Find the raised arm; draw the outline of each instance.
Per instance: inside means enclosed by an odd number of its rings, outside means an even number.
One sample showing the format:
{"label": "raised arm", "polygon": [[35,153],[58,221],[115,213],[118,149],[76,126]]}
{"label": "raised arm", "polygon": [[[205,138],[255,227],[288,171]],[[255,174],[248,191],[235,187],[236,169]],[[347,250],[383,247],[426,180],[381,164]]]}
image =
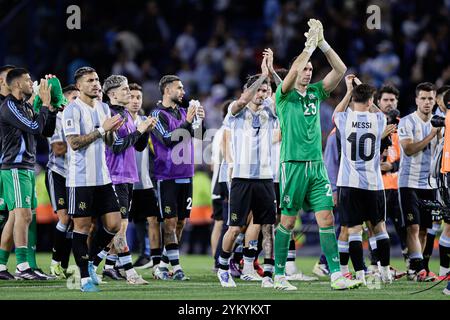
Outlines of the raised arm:
{"label": "raised arm", "polygon": [[347,69],[346,65],[344,63],[338,55],[330,46],[324,39],[322,23],[318,20],[312,18],[312,28],[317,29],[318,31],[318,46],[325,55],[328,62],[331,65],[332,69],[325,77],[323,80],[323,84],[324,90],[329,93],[333,91],[337,86],[344,76]]}
{"label": "raised arm", "polygon": [[274,81],[276,86],[278,87],[278,86],[282,81],[282,80],[276,72],[273,66],[273,51],[269,48],[268,48],[263,51],[266,53],[267,53],[267,65],[269,72],[271,75]]}
{"label": "raised arm", "polygon": [[241,111],[254,97],[257,91],[264,81],[268,78],[269,74],[267,63],[267,55],[268,54],[264,53],[264,57],[262,61],[261,68],[262,73],[258,79],[254,83],[244,90],[239,99],[234,102],[231,107],[231,115],[235,115]]}

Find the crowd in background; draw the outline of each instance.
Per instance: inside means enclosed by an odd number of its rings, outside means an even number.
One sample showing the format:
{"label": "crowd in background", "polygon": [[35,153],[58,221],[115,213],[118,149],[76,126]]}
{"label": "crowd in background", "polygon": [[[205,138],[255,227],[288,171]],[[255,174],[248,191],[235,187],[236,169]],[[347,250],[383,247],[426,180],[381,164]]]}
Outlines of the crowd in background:
{"label": "crowd in background", "polygon": [[[57,75],[65,85],[73,82],[74,70],[85,65],[94,65],[101,79],[111,74],[123,74],[132,82],[141,83],[144,93],[144,107],[148,112],[160,98],[158,82],[163,74],[176,74],[182,79],[186,92],[185,101],[194,98],[200,100],[206,111],[206,127],[218,128],[223,120],[219,107],[224,100],[237,96],[247,75],[255,73],[259,68],[262,49],[269,47],[274,51],[276,68],[287,68],[293,57],[300,53],[304,45],[304,32],[311,17],[323,21],[326,39],[338,53],[349,68],[349,72],[357,74],[362,81],[379,87],[384,83],[392,83],[400,90],[399,109],[404,116],[414,109],[414,88],[419,82],[430,81],[440,86],[450,81],[450,0],[413,1],[403,0],[382,1],[350,0],[225,0],[117,1],[75,1],[81,12],[81,30],[70,30],[65,26],[68,15],[65,10],[73,1],[20,0],[3,3],[0,8],[0,65],[9,64],[26,66],[36,80],[49,72]],[[324,142],[332,127],[331,116],[345,89],[342,83],[321,106],[321,119]],[[317,53],[313,58],[313,81],[322,78],[329,68],[323,55]],[[370,15],[365,11],[370,4],[380,6],[380,29],[369,30],[366,23]],[[43,139],[38,146],[38,162],[43,166],[47,163],[48,147]]]}

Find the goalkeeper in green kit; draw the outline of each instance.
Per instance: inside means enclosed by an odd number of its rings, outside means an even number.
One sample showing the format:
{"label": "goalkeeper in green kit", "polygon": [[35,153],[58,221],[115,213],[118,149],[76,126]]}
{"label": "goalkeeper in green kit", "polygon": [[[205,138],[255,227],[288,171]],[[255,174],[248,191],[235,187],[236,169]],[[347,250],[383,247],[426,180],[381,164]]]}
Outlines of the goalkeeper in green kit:
{"label": "goalkeeper in green kit", "polygon": [[[307,39],[304,50],[294,61],[285,79],[278,87],[276,93],[276,112],[279,118],[282,137],[280,160],[280,205],[282,210],[281,221],[277,229],[275,239],[275,271],[274,288],[280,290],[294,290],[298,289],[287,281],[285,275],[285,267],[291,235],[299,209],[314,211],[319,228],[321,248],[326,257],[330,269],[331,279],[331,288],[340,290],[358,287],[362,284],[360,281],[347,279],[340,272],[338,248],[334,227],[334,219],[332,211],[334,205],[333,200],[331,186],[322,158],[322,141],[319,110],[320,102],[329,97],[329,93],[335,89],[343,77],[347,69],[345,65],[336,53],[323,38],[323,26],[320,21],[311,18],[308,22],[310,29],[305,35]],[[310,84],[313,68],[309,60],[317,46],[325,55],[332,69],[323,80],[316,83]]]}

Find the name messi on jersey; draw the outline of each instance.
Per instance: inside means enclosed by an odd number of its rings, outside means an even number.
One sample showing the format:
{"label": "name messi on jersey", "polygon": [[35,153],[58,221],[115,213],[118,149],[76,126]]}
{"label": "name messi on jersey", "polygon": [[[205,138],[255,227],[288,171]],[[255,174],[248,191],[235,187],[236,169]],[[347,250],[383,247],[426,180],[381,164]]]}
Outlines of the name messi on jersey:
{"label": "name messi on jersey", "polygon": [[364,122],[356,121],[352,121],[352,128],[369,129],[373,128],[372,127],[372,123],[370,122]]}

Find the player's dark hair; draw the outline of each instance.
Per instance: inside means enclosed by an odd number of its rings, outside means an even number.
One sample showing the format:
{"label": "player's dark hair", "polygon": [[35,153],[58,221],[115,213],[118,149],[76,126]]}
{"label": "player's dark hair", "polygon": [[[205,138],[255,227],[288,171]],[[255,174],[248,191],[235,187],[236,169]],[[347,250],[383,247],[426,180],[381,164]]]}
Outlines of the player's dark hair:
{"label": "player's dark hair", "polygon": [[360,84],[353,88],[352,93],[352,98],[355,103],[367,103],[374,95],[376,91],[376,88],[368,84]]}
{"label": "player's dark hair", "polygon": [[450,109],[450,89],[444,92],[443,101],[447,109]]}
{"label": "player's dark hair", "polygon": [[[257,74],[255,75],[249,75],[246,80],[246,82],[243,87],[244,91],[245,90],[255,83],[259,78],[261,75],[262,74]],[[269,85],[269,80],[268,82],[267,78],[261,83]]]}
{"label": "player's dark hair", "polygon": [[75,71],[74,78],[75,82],[76,82],[83,76],[87,74],[93,73],[97,71],[94,68],[86,66],[80,68]]}
{"label": "player's dark hair", "polygon": [[132,90],[136,90],[142,92],[142,87],[136,83],[130,83],[129,86],[130,91]]}
{"label": "player's dark hair", "polygon": [[398,89],[391,85],[383,85],[379,90],[377,96],[377,100],[379,100],[381,99],[383,94],[385,93],[394,95],[396,99],[398,99],[400,93]]}
{"label": "player's dark hair", "polygon": [[0,66],[0,74],[6,71],[7,71],[17,68],[13,65],[2,65],[4,66]]}
{"label": "player's dark hair", "polygon": [[75,91],[79,91],[79,89],[73,84],[69,84],[71,85],[68,85],[62,89],[63,94],[69,92]]}
{"label": "player's dark hair", "polygon": [[178,76],[174,75],[166,75],[162,77],[159,82],[159,89],[162,95],[164,94],[164,91],[167,86],[168,85],[173,82],[176,81],[181,81],[181,80]]}
{"label": "player's dark hair", "polygon": [[442,95],[448,90],[450,90],[450,85],[444,85],[437,89],[436,94],[437,96]]}
{"label": "player's dark hair", "polygon": [[[296,56],[290,61],[289,66],[289,68],[290,70],[292,66],[295,61],[298,57],[298,55]],[[307,63],[312,63],[310,58]],[[283,77],[279,76],[283,79],[285,78]],[[286,74],[287,76],[287,73]]]}
{"label": "player's dark hair", "polygon": [[228,109],[230,105],[233,100],[229,100],[231,99],[224,101],[222,104],[220,109],[222,110],[222,115],[223,119],[225,118],[228,112]]}
{"label": "player's dark hair", "polygon": [[21,76],[25,74],[29,74],[28,70],[27,70],[24,68],[14,68],[9,71],[6,77],[6,82],[8,86],[10,86],[14,80],[21,77]]}
{"label": "player's dark hair", "polygon": [[415,91],[416,97],[419,96],[419,92],[422,91],[428,92],[432,91],[436,91],[436,86],[433,84],[429,82],[424,82],[417,85]]}

